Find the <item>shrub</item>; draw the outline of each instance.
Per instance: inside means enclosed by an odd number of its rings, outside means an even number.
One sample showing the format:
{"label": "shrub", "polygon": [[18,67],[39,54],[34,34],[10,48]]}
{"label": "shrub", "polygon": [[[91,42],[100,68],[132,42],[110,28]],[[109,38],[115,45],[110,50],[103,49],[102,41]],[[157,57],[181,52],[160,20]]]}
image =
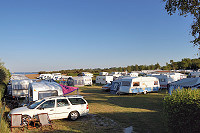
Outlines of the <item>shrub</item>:
{"label": "shrub", "polygon": [[166,118],[167,123],[172,132],[182,132],[180,133],[189,132],[200,132],[200,90],[198,89],[194,90],[190,89],[181,89],[183,90],[178,89],[174,91],[173,92],[171,95],[167,95],[164,99],[163,106],[164,104],[164,111]]}

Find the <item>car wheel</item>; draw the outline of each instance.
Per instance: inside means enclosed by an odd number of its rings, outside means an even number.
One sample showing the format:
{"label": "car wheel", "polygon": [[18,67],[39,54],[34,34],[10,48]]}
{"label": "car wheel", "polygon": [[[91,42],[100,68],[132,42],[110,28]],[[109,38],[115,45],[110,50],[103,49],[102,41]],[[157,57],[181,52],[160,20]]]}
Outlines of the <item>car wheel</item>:
{"label": "car wheel", "polygon": [[145,94],[147,94],[147,91],[142,92]]}
{"label": "car wheel", "polygon": [[70,120],[74,121],[78,119],[79,115],[80,114],[76,111],[72,111],[71,113],[70,111],[69,118]]}
{"label": "car wheel", "polygon": [[31,118],[31,117],[27,115],[23,115],[22,117],[24,126],[25,125],[28,125],[28,121],[25,119]]}

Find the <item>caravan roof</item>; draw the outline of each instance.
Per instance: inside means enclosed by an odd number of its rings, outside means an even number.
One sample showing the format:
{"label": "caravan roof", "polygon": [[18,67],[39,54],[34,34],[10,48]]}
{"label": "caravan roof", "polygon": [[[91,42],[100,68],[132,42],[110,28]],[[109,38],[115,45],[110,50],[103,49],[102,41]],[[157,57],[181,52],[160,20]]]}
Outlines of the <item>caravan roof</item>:
{"label": "caravan roof", "polygon": [[187,78],[171,83],[170,85],[178,86],[187,87],[191,87],[200,85],[200,78],[198,77],[194,78]]}
{"label": "caravan roof", "polygon": [[34,89],[47,90],[58,90],[59,92],[57,93],[62,92],[62,88],[59,84],[55,82],[42,81],[40,82],[35,82],[31,83],[31,84]]}

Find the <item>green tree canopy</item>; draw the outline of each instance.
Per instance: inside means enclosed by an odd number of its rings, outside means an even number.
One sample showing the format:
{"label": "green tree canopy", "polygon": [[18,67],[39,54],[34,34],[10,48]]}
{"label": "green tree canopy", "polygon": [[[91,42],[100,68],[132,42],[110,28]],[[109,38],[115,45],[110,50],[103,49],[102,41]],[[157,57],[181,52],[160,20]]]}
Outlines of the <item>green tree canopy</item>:
{"label": "green tree canopy", "polygon": [[191,33],[194,38],[193,42],[192,40],[191,42],[195,45],[200,45],[200,1],[198,0],[163,0],[165,3],[165,8],[170,15],[172,15],[177,12],[181,16],[185,16],[185,18],[188,14],[189,15],[193,17],[193,24],[191,26],[191,31],[192,29]]}
{"label": "green tree canopy", "polygon": [[7,83],[9,80],[10,73],[9,70],[8,70],[4,67],[4,63],[2,62],[0,62],[0,83],[4,83],[3,82]]}

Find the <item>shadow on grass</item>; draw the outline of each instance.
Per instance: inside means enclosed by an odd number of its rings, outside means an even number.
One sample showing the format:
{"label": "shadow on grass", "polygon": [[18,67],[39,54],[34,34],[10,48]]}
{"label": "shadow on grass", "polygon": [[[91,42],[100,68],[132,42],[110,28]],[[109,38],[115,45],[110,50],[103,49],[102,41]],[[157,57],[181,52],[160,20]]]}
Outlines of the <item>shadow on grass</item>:
{"label": "shadow on grass", "polygon": [[112,119],[112,120],[116,121],[121,124],[125,128],[131,126],[133,126],[133,131],[141,133],[169,133],[167,126],[165,125],[161,114],[157,112],[121,112],[117,113],[99,113],[99,115],[102,115]]}
{"label": "shadow on grass", "polygon": [[107,102],[121,107],[132,108],[138,108],[152,110],[161,111],[162,109],[162,97],[154,96],[139,96],[129,97],[125,96],[127,97],[123,97],[117,96],[119,97],[109,97],[107,101]]}

